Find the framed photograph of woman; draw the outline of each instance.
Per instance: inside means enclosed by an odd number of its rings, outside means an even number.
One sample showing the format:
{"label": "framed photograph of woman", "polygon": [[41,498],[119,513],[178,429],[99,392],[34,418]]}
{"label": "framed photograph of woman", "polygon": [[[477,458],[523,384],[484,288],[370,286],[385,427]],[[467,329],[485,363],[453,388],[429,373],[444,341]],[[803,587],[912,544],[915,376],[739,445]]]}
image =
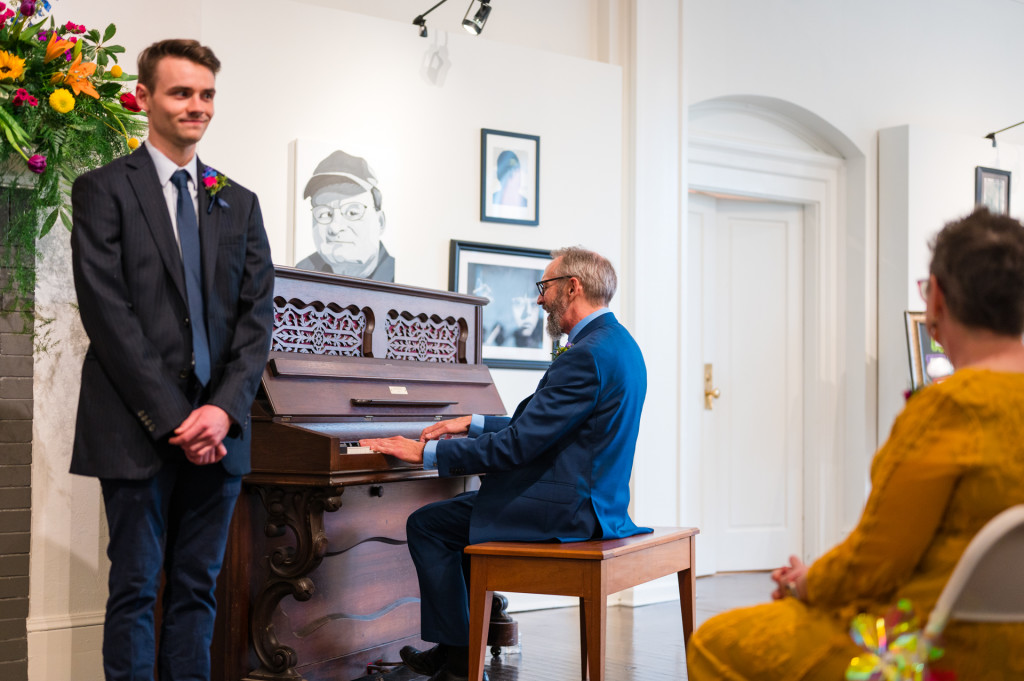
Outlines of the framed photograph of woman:
{"label": "framed photograph of woman", "polygon": [[449,290],[487,298],[489,302],[483,309],[483,336],[482,359],[488,366],[498,368],[545,369],[551,361],[552,343],[545,335],[547,315],[537,302],[538,292],[536,283],[542,279],[544,270],[551,258],[548,250],[496,245],[452,240],[450,250]]}
{"label": "framed photograph of woman", "polygon": [[1010,171],[989,168],[978,166],[976,171],[975,203],[977,207],[986,206],[992,214],[1009,215],[1010,203]]}
{"label": "framed photograph of woman", "polygon": [[537,226],[539,222],[539,168],[540,141],[538,136],[486,129],[481,129],[481,185],[480,220],[484,221]]}

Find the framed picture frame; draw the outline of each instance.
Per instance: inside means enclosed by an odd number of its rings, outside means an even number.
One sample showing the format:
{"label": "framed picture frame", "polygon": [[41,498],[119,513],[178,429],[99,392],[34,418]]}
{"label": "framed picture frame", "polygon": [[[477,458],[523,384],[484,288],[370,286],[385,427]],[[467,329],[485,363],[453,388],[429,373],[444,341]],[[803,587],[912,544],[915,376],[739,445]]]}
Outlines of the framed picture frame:
{"label": "framed picture frame", "polygon": [[1011,172],[1002,170],[977,166],[976,170],[975,185],[975,203],[976,207],[985,206],[993,213],[1005,215],[1009,214],[1010,206],[1010,184]]}
{"label": "framed picture frame", "polygon": [[548,316],[537,302],[538,294],[536,282],[542,280],[544,270],[551,260],[550,250],[526,248],[453,240],[450,245],[449,290],[481,296],[491,301],[483,307],[483,327],[482,360],[491,368],[546,369],[551,360],[552,342],[544,335]]}
{"label": "framed picture frame", "polygon": [[924,312],[907,311],[904,313],[906,326],[911,380],[911,390],[915,391],[930,384],[940,382],[952,374],[953,368],[942,348],[928,333]]}
{"label": "framed picture frame", "polygon": [[538,136],[481,128],[480,215],[481,221],[535,226],[539,224],[539,196],[540,140]]}

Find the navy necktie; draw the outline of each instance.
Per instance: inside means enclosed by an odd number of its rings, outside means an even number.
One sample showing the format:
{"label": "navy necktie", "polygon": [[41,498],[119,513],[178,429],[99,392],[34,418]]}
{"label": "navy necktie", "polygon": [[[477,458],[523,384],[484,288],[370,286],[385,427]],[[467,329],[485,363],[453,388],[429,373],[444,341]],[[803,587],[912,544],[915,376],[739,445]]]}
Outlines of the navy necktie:
{"label": "navy necktie", "polygon": [[210,353],[205,321],[205,309],[203,300],[199,233],[196,214],[188,186],[188,173],[184,170],[178,170],[172,174],[171,180],[178,190],[177,205],[177,224],[184,267],[193,345],[194,374],[204,387],[209,381],[210,377]]}

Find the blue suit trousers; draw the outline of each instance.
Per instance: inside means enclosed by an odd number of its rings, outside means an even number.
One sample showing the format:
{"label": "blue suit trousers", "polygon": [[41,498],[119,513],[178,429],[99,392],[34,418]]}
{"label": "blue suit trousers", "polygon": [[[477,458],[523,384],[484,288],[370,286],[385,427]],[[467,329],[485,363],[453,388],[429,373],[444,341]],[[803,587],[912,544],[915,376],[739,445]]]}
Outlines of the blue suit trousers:
{"label": "blue suit trousers", "polygon": [[469,544],[470,518],[477,492],[468,492],[449,499],[431,503],[412,513],[407,522],[408,546],[417,571],[421,601],[421,636],[423,640],[451,646],[467,646],[469,641],[469,601],[468,597],[469,563],[463,551]]}
{"label": "blue suit trousers", "polygon": [[[104,670],[107,681],[152,681],[155,661],[161,681],[207,681],[210,677],[210,652],[216,609],[214,590],[222,563],[233,509],[241,488],[241,477],[228,475],[221,464],[195,466],[183,458],[178,462],[166,462],[154,477],[142,480],[101,479],[110,538],[107,552],[111,562],[103,645]],[[160,585],[161,568],[165,574],[159,656],[155,658],[154,611]]]}

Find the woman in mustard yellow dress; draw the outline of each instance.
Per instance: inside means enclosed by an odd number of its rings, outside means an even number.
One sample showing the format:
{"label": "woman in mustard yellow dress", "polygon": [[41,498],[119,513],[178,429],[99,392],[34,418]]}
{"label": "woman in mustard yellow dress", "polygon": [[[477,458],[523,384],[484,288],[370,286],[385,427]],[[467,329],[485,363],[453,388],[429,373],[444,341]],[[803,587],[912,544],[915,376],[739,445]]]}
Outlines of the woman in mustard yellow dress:
{"label": "woman in mustard yellow dress", "polygon": [[[697,629],[687,648],[689,681],[842,680],[852,658],[862,652],[849,637],[850,621],[861,611],[882,616],[902,598],[910,599],[923,624],[968,542],[995,514],[1024,501],[1024,245],[1024,225],[982,209],[959,221],[946,225],[934,241],[930,277],[920,285],[927,304],[926,321],[930,336],[941,344],[957,372],[911,396],[871,466],[872,490],[858,525],[844,541],[807,567],[796,558],[771,575],[780,587],[772,594],[773,602],[720,614]],[[945,654],[932,668],[955,673],[957,681],[1024,680],[1024,624],[951,622],[944,631]]]}

